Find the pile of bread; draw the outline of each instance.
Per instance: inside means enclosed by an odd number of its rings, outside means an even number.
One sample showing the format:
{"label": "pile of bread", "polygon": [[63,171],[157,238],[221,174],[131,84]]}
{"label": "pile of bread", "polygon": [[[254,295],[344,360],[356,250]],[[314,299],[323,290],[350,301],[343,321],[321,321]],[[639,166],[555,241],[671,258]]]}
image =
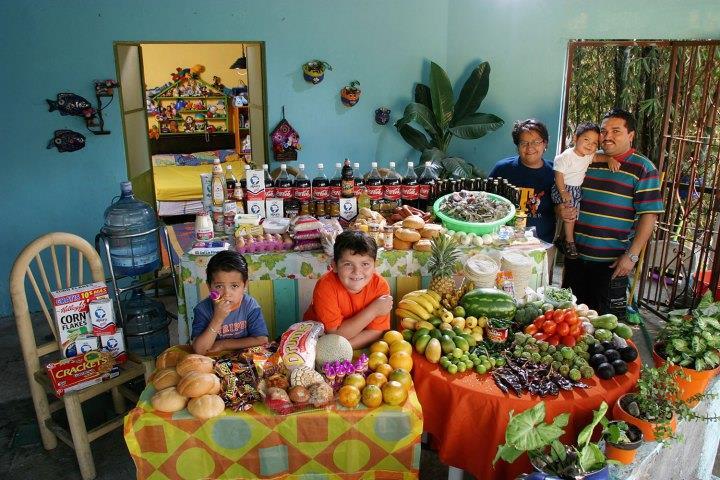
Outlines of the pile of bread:
{"label": "pile of bread", "polygon": [[151,404],[155,410],[163,412],[176,412],[186,408],[194,417],[205,419],[220,415],[225,410],[225,403],[219,395],[221,388],[220,379],[213,373],[214,359],[202,355],[192,354],[176,348],[170,348],[161,354],[156,361],[156,369],[151,378],[151,382],[157,391],[151,399]]}
{"label": "pile of bread", "polygon": [[393,248],[396,250],[408,250],[413,249],[417,251],[424,251],[429,252],[431,249],[431,240],[442,233],[443,228],[440,224],[427,223],[420,215],[408,215],[404,219],[393,224],[394,232]]}
{"label": "pile of bread", "polygon": [[363,207],[359,209],[358,215],[354,223],[360,225],[374,225],[380,228],[385,227],[387,223],[386,219],[378,212],[366,207]]}

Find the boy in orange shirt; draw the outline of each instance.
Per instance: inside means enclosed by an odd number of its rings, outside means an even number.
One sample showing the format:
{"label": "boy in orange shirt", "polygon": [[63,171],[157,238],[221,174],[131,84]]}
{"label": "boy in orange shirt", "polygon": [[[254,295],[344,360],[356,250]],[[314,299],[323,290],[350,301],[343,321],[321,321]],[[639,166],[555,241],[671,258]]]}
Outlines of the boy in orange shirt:
{"label": "boy in orange shirt", "polygon": [[313,292],[313,302],[305,313],[304,320],[317,320],[324,324],[325,332],[341,335],[349,340],[354,349],[364,348],[380,338],[383,332],[390,328],[390,315],[393,305],[393,301],[387,281],[374,271],[377,249],[375,241],[369,235],[356,231],[345,231],[337,236],[334,246],[334,258],[332,264],[332,270],[323,275],[318,281]]}

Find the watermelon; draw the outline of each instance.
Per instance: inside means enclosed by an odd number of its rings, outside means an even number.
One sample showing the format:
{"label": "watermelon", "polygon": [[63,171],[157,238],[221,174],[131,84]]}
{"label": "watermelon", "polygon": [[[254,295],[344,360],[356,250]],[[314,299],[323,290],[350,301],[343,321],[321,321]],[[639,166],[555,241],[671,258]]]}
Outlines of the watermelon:
{"label": "watermelon", "polygon": [[516,311],[516,303],[513,297],[507,293],[503,291],[491,288],[477,288],[465,294],[460,300],[460,304],[465,310],[466,316],[483,317],[502,319],[512,319]]}

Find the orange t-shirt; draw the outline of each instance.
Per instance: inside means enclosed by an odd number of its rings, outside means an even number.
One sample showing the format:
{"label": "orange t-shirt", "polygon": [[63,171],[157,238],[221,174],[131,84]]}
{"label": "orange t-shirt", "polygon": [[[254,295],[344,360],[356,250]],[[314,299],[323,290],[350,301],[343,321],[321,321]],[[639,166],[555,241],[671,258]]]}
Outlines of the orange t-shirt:
{"label": "orange t-shirt", "polygon": [[[349,318],[360,312],[379,296],[390,294],[389,286],[386,280],[375,272],[367,286],[357,294],[350,293],[342,284],[334,271],[329,271],[319,279],[314,289],[312,303],[304,315],[303,320],[316,320],[323,323],[326,331],[337,329],[345,318]],[[390,314],[374,318],[365,329],[384,331],[390,329]]]}

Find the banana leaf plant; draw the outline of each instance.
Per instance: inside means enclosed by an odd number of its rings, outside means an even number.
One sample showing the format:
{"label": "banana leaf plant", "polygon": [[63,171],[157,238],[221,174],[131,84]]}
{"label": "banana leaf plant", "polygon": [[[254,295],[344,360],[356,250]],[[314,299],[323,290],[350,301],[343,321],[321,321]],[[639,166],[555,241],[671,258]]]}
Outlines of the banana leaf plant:
{"label": "banana leaf plant", "polygon": [[[489,89],[490,66],[488,62],[484,62],[474,68],[465,82],[456,101],[452,86],[446,72],[437,63],[431,62],[429,86],[420,83],[415,86],[414,101],[407,105],[402,118],[396,121],[395,128],[411,147],[421,152],[420,165],[428,161],[432,162],[433,167],[441,178],[477,176],[478,172],[473,165],[460,158],[449,156],[448,150],[453,137],[470,140],[480,138],[502,126],[505,122],[494,114],[477,112]],[[421,127],[423,131],[415,128],[412,124]]]}

